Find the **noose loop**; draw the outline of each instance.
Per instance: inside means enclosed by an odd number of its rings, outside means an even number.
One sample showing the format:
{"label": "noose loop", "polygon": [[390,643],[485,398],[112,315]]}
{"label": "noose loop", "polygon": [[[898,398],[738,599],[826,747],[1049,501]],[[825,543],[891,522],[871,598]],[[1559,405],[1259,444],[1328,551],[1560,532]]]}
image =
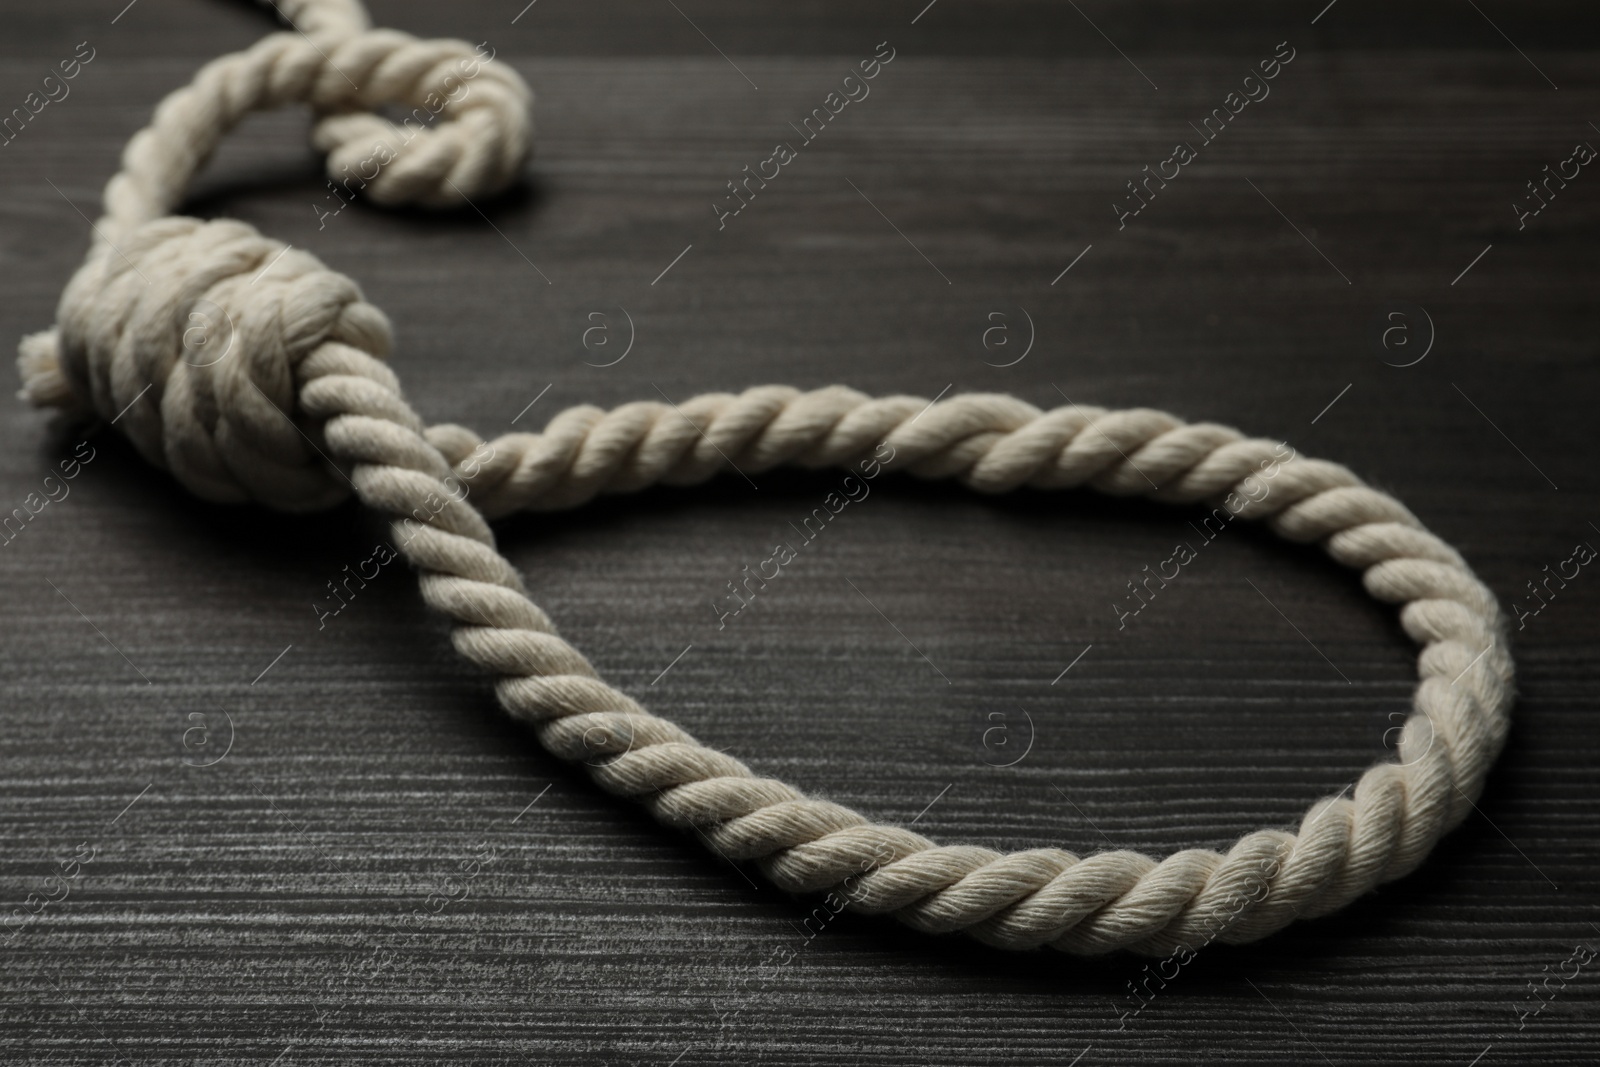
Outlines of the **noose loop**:
{"label": "noose loop", "polygon": [[[35,404],[113,420],[145,456],[208,501],[253,501],[293,511],[329,506],[350,492],[393,520],[394,540],[417,571],[424,600],[454,620],[453,645],[495,676],[498,701],[558,757],[580,763],[604,789],[642,802],[665,824],[695,830],[728,858],[753,861],[784,890],[834,892],[858,911],[890,913],[927,932],[963,931],[999,947],[1159,951],[1260,938],[1297,918],[1322,915],[1417,867],[1440,836],[1465,818],[1508,731],[1514,677],[1498,603],[1459,555],[1394,499],[1365,485],[1349,470],[1213,424],[1187,424],[1166,412],[1069,407],[1045,411],[1009,395],[872,398],[840,386],[806,392],[778,386],[697,397],[675,408],[652,402],[564,411],[542,432],[483,440],[463,426],[425,426],[386,365],[390,325],[349,278],[237,221],[171,217],[190,181],[225,133],[249,110],[302,102],[318,115],[313,134],[337,180],[354,164],[383,157],[364,190],[380,203],[449,207],[512,182],[529,151],[531,94],[518,76],[468,45],[372,29],[356,0],[290,0],[278,8],[297,27],[207,65],[129,142],[86,261],[65,289],[54,328],[22,341],[23,395]],[[1360,570],[1371,595],[1399,606],[1403,628],[1422,647],[1414,706],[1394,758],[1367,769],[1351,795],[1314,803],[1296,833],[1257,831],[1224,853],[1188,849],[1159,861],[1128,850],[1081,856],[1050,848],[1010,853],[936,842],[801,792],[701,743],[608,684],[526,595],[518,573],[497,550],[487,518],[580,505],[600,494],[707,481],[731,463],[752,474],[785,464],[954,479],[982,492],[1077,488],[1227,509]],[[431,122],[397,123],[376,112],[387,105],[427,108]]]}

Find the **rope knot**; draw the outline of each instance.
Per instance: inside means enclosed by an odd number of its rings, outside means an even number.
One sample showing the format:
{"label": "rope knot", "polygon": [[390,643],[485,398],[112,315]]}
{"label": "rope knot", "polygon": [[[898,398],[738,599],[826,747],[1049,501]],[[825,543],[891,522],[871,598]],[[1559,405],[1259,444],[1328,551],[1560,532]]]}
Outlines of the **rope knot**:
{"label": "rope knot", "polygon": [[383,313],[365,301],[355,281],[324,266],[316,257],[266,237],[241,221],[168,217],[140,226],[116,246],[101,244],[70,281],[59,306],[57,328],[27,338],[22,346],[23,396],[36,405],[96,414],[115,423],[149,461],[168,470],[194,494],[219,503],[254,500],[282,510],[305,511],[330,506],[347,496],[350,485],[322,454],[320,422],[296,410],[299,365],[320,345],[337,341],[382,359],[390,348],[390,327]]}

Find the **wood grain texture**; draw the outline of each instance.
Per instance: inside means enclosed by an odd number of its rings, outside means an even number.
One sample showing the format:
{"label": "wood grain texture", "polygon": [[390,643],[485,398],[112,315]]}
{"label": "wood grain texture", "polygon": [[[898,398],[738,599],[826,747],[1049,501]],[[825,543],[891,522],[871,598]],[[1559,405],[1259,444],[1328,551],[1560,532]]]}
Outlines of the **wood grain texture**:
{"label": "wood grain texture", "polygon": [[[1600,122],[1595,17],[1559,4],[1336,4],[1033,3],[908,5],[561,2],[429,4],[375,3],[380,24],[492,42],[538,92],[538,152],[519,191],[447,218],[353,206],[317,225],[325,192],[300,113],[251,118],[215,159],[188,210],[241,217],[355,277],[397,327],[396,367],[421,412],[491,433],[542,422],[560,408],[784,382],[895,392],[1005,390],[1040,404],[1148,405],[1285,439],[1391,490],[1468,557],[1507,604],[1600,530],[1595,421],[1597,175],[1586,170],[1520,231],[1510,204]],[[1600,576],[1587,568],[1515,635],[1521,693],[1511,740],[1474,815],[1419,872],[1342,912],[1244,948],[1209,947],[1133,1015],[1147,960],[1004,954],[850,915],[802,927],[812,910],[592,787],[505,721],[396,563],[320,629],[314,604],[384,533],[354,506],[306,519],[200,505],[103,430],[71,491],[0,549],[0,669],[8,697],[0,750],[0,901],[19,908],[81,844],[93,849],[64,898],[0,941],[0,1060],[22,1064],[1193,1064],[1595,1063],[1597,967],[1568,962],[1600,944],[1596,709]],[[946,841],[1013,847],[1221,848],[1254,827],[1293,827],[1309,802],[1351,785],[1410,706],[1413,649],[1349,571],[1254,529],[1229,530],[1123,630],[1111,606],[1130,579],[1194,536],[1185,512],[1070,493],[993,499],[890,479],[843,513],[747,610],[719,630],[711,600],[823,499],[833,476],[733,476],[501,526],[503,546],[568,638],[647,705],[764,772]],[[266,33],[268,21],[241,3],[72,3],[0,15],[0,111],[87,38],[97,57],[0,155],[0,337],[45,327],[127,136],[204,60]],[[711,204],[884,39],[899,51],[874,85],[720,232]],[[1120,232],[1110,204],[1285,39],[1298,54],[1256,102]],[[0,423],[0,502],[18,507],[81,439],[15,403]],[[1437,340],[1415,367],[1385,366],[1371,339],[1398,300],[1427,310]],[[636,325],[634,348],[614,367],[581,343],[597,312],[623,342],[620,307]]]}

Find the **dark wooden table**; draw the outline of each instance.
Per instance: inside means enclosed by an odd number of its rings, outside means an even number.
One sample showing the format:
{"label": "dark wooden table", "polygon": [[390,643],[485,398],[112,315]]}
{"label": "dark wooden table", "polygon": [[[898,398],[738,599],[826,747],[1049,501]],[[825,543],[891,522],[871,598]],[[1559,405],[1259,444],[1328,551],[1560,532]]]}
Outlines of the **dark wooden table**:
{"label": "dark wooden table", "polygon": [[[538,92],[538,149],[524,187],[473,212],[440,217],[356,205],[316,226],[326,191],[299,112],[251,118],[217,156],[187,210],[243,218],[354,276],[397,327],[396,368],[423,413],[493,433],[541,424],[559,408],[784,382],[889,392],[1010,391],[1038,404],[1149,405],[1282,438],[1389,488],[1466,555],[1508,605],[1584,541],[1600,546],[1595,287],[1600,175],[1587,167],[1519,229],[1525,185],[1600,136],[1599,20],[1561,3],[934,3],[505,0],[449,4],[375,3],[379,24],[490,43]],[[324,584],[369,555],[383,528],[352,505],[308,519],[199,504],[105,430],[71,489],[0,550],[5,717],[0,737],[0,897],[19,908],[66,862],[71,892],[3,942],[0,1059],[9,1064],[782,1064],[1597,1063],[1599,575],[1587,568],[1515,634],[1521,693],[1511,739],[1474,814],[1417,873],[1346,910],[1245,948],[1210,947],[1134,1014],[1144,959],[1005,954],[852,915],[803,928],[810,909],[594,788],[506,721],[396,564],[319,629]],[[503,545],[564,632],[612,679],[700,737],[785,780],[949,842],[1168,852],[1283,826],[1380,758],[1409,705],[1414,656],[1393,615],[1320,554],[1242,528],[1221,539],[1124,630],[1110,607],[1130,578],[1188,536],[1184,512],[1075,494],[994,499],[887,479],[724,630],[709,603],[832,486],[830,478],[772,474],[503,523]],[[200,63],[268,32],[265,15],[237,2],[67,0],[5,13],[0,41],[0,112],[12,108],[85,41],[95,57],[0,153],[0,337],[46,327],[124,142]],[[805,152],[720,231],[711,205],[884,40],[896,58]],[[1113,205],[1279,46],[1294,55],[1279,76],[1121,230]],[[0,425],[0,510],[19,506],[82,438],[14,402]],[[432,894],[467,870],[469,895],[435,913]]]}

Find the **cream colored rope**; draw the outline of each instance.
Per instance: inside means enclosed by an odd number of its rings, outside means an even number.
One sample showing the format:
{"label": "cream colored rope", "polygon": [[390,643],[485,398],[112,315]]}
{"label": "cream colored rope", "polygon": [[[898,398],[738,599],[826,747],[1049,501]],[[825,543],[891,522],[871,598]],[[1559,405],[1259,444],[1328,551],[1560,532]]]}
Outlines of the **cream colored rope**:
{"label": "cream colored rope", "polygon": [[[388,515],[428,603],[454,620],[455,648],[497,676],[498,700],[560,758],[582,762],[603,789],[641,801],[665,824],[699,830],[725,856],[754,862],[786,891],[834,890],[859,911],[890,913],[927,932],[964,931],[992,945],[1095,953],[1123,947],[1149,952],[1260,938],[1298,917],[1324,914],[1413,869],[1469,809],[1508,730],[1514,678],[1498,604],[1460,556],[1396,501],[1336,464],[1285,454],[1277,444],[1151,410],[1039,409],[1008,395],[872,398],[840,386],[808,392],[777,386],[696,397],[675,408],[652,402],[566,410],[540,434],[512,434],[487,443],[462,426],[424,426],[385,363],[390,324],[350,279],[240,222],[173,217],[190,180],[227,131],[249,111],[303,101],[319,115],[313,135],[338,179],[353,161],[384,160],[364,191],[379,202],[450,206],[512,182],[529,152],[531,94],[516,74],[467,44],[370,29],[355,0],[298,0],[282,10],[299,27],[212,62],[160,105],[150,126],[133,137],[109,186],[93,249],[63,294],[56,327],[22,341],[23,394],[35,404],[112,418],[143,454],[204,499],[309,511],[348,495]],[[752,474],[785,464],[953,478],[981,492],[1080,487],[1183,504],[1210,502],[1359,569],[1371,595],[1400,606],[1404,630],[1421,645],[1418,686],[1396,759],[1366,770],[1352,795],[1313,804],[1296,834],[1259,830],[1222,853],[1193,849],[1159,860],[1125,850],[1080,857],[1055,848],[1003,853],[935,842],[800,792],[702,744],[607,683],[526,595],[517,571],[498,553],[487,517],[580,505],[600,494],[707,481],[731,463]],[[226,352],[198,351],[189,336],[195,316],[226,325]],[[372,112],[388,103],[424,109],[437,120],[398,125]]]}

